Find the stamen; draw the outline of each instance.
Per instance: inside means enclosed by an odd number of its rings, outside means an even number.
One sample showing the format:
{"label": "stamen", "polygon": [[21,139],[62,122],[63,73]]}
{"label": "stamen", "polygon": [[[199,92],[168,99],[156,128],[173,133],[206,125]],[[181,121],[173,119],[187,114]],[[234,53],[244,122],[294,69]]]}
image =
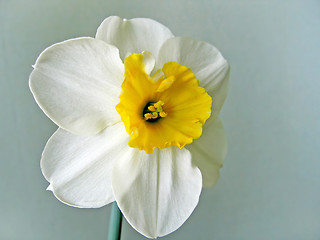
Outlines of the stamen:
{"label": "stamen", "polygon": [[152,112],[156,111],[156,108],[155,107],[151,105],[151,106],[148,107],[148,110]]}
{"label": "stamen", "polygon": [[155,122],[159,120],[161,118],[163,118],[167,116],[167,113],[163,111],[162,105],[163,107],[164,103],[164,102],[160,100],[156,103],[148,102],[143,111],[143,119],[149,122]]}
{"label": "stamen", "polygon": [[159,113],[160,117],[164,118],[165,117],[167,116],[167,113],[163,111]]}
{"label": "stamen", "polygon": [[158,108],[164,105],[164,102],[160,100],[158,102],[154,103],[154,107],[157,108]]}
{"label": "stamen", "polygon": [[146,120],[152,119],[152,114],[151,113],[148,113],[144,114],[145,121]]}
{"label": "stamen", "polygon": [[158,118],[158,113],[157,112],[153,112],[152,115],[152,119],[154,119]]}

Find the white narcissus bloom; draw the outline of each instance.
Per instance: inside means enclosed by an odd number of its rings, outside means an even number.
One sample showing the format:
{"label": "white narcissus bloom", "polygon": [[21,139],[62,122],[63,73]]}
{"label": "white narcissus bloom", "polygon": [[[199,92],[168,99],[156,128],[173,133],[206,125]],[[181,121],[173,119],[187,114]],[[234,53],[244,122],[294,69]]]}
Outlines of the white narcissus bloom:
{"label": "white narcissus bloom", "polygon": [[44,150],[41,161],[41,168],[44,176],[50,183],[49,188],[60,201],[68,205],[85,208],[97,208],[116,201],[128,222],[139,232],[148,237],[153,238],[171,233],[181,226],[191,214],[197,205],[202,187],[213,186],[218,180],[220,168],[226,153],[226,139],[222,124],[217,117],[226,97],[229,71],[229,65],[216,48],[207,43],[181,37],[174,37],[168,28],[153,20],[141,18],[126,20],[116,17],[109,17],[103,21],[97,31],[96,38],[85,37],[68,40],[51,46],[42,52],[35,64],[30,77],[30,88],[38,104],[48,117],[60,127],[49,140]]}

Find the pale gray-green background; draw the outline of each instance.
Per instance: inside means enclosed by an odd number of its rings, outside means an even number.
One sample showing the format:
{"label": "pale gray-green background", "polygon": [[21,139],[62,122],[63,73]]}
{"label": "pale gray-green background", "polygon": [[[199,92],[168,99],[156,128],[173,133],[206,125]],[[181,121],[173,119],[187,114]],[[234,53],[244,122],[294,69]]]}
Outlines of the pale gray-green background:
{"label": "pale gray-green background", "polygon": [[[67,206],[55,199],[51,192],[45,191],[48,184],[41,173],[39,165],[41,153],[46,142],[56,128],[37,106],[28,88],[28,79],[32,65],[42,50],[53,43],[80,36],[94,36],[96,29],[103,19],[111,15],[118,15],[124,18],[143,17],[154,18],[167,26],[178,36],[188,36],[209,42],[218,47],[232,66],[230,92],[221,115],[224,122],[229,142],[229,150],[218,184],[213,188],[204,190],[197,208],[184,225],[165,239],[254,240],[284,239],[297,240],[320,240],[320,106],[320,46],[320,0],[313,0],[265,0],[188,0],[121,0],[117,1],[97,0],[0,0],[0,95],[0,157],[0,239],[49,240],[53,239],[106,240],[110,206],[97,209],[79,209]],[[122,240],[145,239],[124,221]]]}

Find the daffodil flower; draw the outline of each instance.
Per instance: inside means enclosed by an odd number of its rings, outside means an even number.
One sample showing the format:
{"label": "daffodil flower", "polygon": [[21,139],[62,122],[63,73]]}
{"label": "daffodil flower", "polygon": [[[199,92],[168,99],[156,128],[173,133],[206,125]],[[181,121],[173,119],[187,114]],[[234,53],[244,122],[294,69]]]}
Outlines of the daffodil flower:
{"label": "daffodil flower", "polygon": [[50,183],[49,188],[62,203],[82,208],[97,208],[116,201],[127,221],[140,233],[151,238],[167,235],[181,226],[192,213],[198,202],[202,187],[212,186],[217,182],[221,166],[226,153],[226,139],[222,124],[218,115],[226,97],[229,71],[229,64],[215,47],[207,43],[183,37],[174,37],[170,30],[154,20],[141,18],[127,20],[116,17],[109,17],[103,21],[98,30],[95,38],[85,37],[68,40],[49,47],[41,53],[36,62],[30,77],[30,87],[36,101],[47,116],[60,127],[46,144],[41,161],[41,168],[44,176]]}

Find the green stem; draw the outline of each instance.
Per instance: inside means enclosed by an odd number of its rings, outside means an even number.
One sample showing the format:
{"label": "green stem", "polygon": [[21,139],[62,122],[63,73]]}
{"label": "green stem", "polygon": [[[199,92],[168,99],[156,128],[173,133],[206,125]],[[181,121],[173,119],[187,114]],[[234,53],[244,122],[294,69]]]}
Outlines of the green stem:
{"label": "green stem", "polygon": [[116,202],[115,201],[112,205],[111,214],[110,219],[108,236],[108,240],[120,240],[121,236],[121,230],[122,218],[122,214],[118,207]]}

